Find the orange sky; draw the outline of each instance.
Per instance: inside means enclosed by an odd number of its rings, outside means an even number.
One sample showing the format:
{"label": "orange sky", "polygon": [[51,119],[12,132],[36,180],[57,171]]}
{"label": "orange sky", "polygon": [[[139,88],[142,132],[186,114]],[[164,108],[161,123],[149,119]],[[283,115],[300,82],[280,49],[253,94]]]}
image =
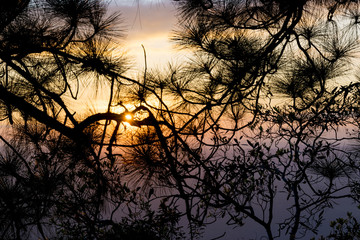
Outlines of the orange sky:
{"label": "orange sky", "polygon": [[[180,63],[183,56],[184,52],[179,53],[170,39],[172,32],[175,28],[177,22],[175,9],[170,1],[162,0],[111,0],[109,8],[110,12],[116,11],[120,11],[123,22],[120,28],[125,30],[124,37],[121,39],[122,49],[127,53],[125,54],[131,62],[132,69],[124,75],[136,78],[138,75],[143,73],[144,67],[144,53],[141,45],[145,45],[148,69],[154,68],[163,69],[167,67],[169,63]],[[102,112],[106,111],[108,103],[108,86],[99,85],[99,89],[95,91],[96,87],[90,84],[90,85],[83,87],[78,100],[74,104],[74,110],[79,114],[89,114],[89,110],[96,112]]]}
{"label": "orange sky", "polygon": [[169,39],[172,33],[171,31],[175,29],[177,21],[175,8],[170,1],[152,0],[148,1],[144,0],[117,0],[112,3],[111,10],[120,10],[125,22],[126,35],[124,41],[124,47],[127,51],[127,55],[132,59],[134,59],[134,65],[142,70],[144,66],[144,59],[143,50],[141,46],[143,44],[146,50],[148,67],[161,67],[166,66],[168,62],[175,63],[179,61],[181,54],[176,52],[174,45]]}

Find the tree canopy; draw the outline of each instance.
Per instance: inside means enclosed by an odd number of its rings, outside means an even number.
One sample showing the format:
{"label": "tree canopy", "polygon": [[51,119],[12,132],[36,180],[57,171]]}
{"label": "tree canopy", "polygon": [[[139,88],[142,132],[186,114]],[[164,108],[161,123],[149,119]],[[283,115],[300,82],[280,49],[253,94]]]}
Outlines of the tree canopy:
{"label": "tree canopy", "polygon": [[[120,51],[127,46],[118,44],[123,32],[121,14],[110,14],[103,0],[19,0],[2,3],[0,25],[0,117],[4,131],[0,138],[2,145],[0,157],[0,239],[22,239],[38,236],[45,239],[200,239],[206,226],[221,219],[240,228],[250,219],[260,226],[269,239],[295,239],[317,235],[327,210],[343,199],[350,199],[358,205],[360,192],[359,171],[359,80],[358,76],[360,4],[357,0],[173,0],[178,12],[179,23],[172,36],[174,45],[193,54],[179,66],[164,67],[160,70],[146,69],[135,77],[129,73],[129,59]],[[103,112],[76,113],[80,95],[90,85],[102,84],[107,92],[107,110]],[[350,214],[348,220],[339,219],[331,225],[341,226],[328,236],[359,236],[357,220]],[[352,224],[353,229],[341,230],[344,224]],[[180,224],[186,218],[186,226]]]}

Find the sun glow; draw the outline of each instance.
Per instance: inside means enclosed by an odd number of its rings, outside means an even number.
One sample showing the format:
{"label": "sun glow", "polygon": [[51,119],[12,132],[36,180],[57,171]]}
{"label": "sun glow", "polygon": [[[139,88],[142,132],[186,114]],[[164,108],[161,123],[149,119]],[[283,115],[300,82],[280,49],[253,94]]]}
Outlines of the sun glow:
{"label": "sun glow", "polygon": [[133,118],[131,114],[127,114],[126,113],[125,118],[127,121],[132,120],[132,118]]}

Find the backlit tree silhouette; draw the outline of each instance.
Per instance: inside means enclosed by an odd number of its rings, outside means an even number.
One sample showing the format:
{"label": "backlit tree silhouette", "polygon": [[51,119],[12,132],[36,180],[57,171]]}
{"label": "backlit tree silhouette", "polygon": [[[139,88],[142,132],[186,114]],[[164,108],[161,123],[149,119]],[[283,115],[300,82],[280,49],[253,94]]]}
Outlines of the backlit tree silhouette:
{"label": "backlit tree silhouette", "polygon": [[[243,226],[249,218],[262,227],[268,238],[299,238],[310,232],[316,234],[326,209],[339,199],[348,198],[359,201],[358,152],[343,145],[357,144],[359,84],[356,74],[358,48],[359,2],[349,0],[318,1],[314,0],[285,1],[245,0],[179,0],[174,2],[179,12],[179,26],[172,39],[181,48],[191,50],[193,54],[188,62],[159,71],[145,71],[136,79],[127,72],[129,66],[126,58],[116,54],[118,46],[116,41],[122,32],[118,30],[119,15],[107,13],[105,3],[97,0],[35,0],[13,2],[1,9],[0,32],[0,114],[5,127],[13,130],[0,138],[4,149],[0,159],[0,226],[2,238],[19,239],[36,233],[43,238],[60,237],[99,239],[151,239],[168,239],[195,238],[201,235],[203,227],[223,217],[229,225]],[[108,92],[107,111],[83,115],[75,112],[80,93],[88,84],[102,84]],[[187,218],[189,232],[186,237],[178,223],[181,218]]]}

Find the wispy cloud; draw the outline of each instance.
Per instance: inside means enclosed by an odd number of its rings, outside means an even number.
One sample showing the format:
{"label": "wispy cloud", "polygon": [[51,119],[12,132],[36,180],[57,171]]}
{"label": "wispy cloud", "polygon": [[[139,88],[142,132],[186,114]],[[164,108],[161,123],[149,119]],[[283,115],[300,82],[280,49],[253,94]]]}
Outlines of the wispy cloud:
{"label": "wispy cloud", "polygon": [[155,0],[149,1],[142,1],[138,2],[134,0],[128,0],[121,4],[120,1],[112,5],[112,10],[119,10],[122,14],[125,24],[127,30],[124,45],[130,57],[135,60],[136,66],[142,68],[144,64],[144,57],[141,45],[144,45],[147,55],[147,62],[150,67],[162,65],[173,59],[177,58],[175,50],[170,40],[171,32],[175,27],[177,21],[175,8],[171,3],[167,3]]}

